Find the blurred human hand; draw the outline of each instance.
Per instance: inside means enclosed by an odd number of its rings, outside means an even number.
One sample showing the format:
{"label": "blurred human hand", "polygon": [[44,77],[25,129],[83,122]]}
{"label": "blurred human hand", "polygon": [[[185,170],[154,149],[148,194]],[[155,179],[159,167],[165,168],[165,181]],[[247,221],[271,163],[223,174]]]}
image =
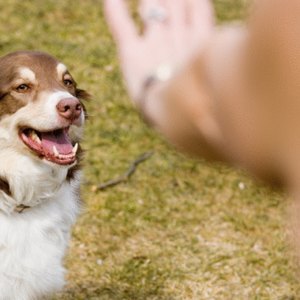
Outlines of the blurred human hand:
{"label": "blurred human hand", "polygon": [[132,18],[129,13],[124,0],[105,0],[105,8],[106,18],[109,25],[118,48],[120,63],[130,96],[136,105],[139,106],[138,102],[142,97],[144,87],[148,79],[162,69],[167,74],[162,74],[162,76],[170,77],[171,73],[185,65],[191,58],[205,46],[214,29],[214,16],[212,7],[209,0],[141,0],[139,12],[144,24],[143,34],[139,34]]}

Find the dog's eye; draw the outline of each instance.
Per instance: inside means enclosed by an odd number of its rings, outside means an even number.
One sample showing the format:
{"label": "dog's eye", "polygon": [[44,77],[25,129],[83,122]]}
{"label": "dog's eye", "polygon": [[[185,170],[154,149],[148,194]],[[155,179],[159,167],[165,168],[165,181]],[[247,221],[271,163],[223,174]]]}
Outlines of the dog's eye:
{"label": "dog's eye", "polygon": [[29,85],[25,84],[23,84],[19,85],[16,89],[16,91],[21,93],[24,92],[28,91],[30,89]]}
{"label": "dog's eye", "polygon": [[71,79],[64,79],[63,81],[66,87],[67,86],[70,87],[68,86],[73,86],[74,83],[73,82]]}

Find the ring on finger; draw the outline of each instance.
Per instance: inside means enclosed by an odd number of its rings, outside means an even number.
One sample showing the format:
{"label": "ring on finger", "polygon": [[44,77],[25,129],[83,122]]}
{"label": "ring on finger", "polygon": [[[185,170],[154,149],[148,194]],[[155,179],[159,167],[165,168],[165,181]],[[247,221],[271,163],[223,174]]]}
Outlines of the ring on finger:
{"label": "ring on finger", "polygon": [[166,9],[163,9],[165,8],[158,6],[156,6],[151,8],[147,11],[146,12],[144,16],[144,20],[147,21],[155,21],[160,22],[162,23],[166,21],[168,16]]}

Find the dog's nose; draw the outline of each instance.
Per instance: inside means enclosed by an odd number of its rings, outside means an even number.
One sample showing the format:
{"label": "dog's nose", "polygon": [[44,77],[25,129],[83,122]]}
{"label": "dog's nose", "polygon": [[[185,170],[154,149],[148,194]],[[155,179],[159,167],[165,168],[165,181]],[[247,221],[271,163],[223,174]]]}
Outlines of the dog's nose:
{"label": "dog's nose", "polygon": [[82,109],[82,105],[80,103],[78,99],[74,98],[66,98],[61,100],[60,100],[56,107],[59,114],[59,115],[68,120],[75,120],[80,117]]}

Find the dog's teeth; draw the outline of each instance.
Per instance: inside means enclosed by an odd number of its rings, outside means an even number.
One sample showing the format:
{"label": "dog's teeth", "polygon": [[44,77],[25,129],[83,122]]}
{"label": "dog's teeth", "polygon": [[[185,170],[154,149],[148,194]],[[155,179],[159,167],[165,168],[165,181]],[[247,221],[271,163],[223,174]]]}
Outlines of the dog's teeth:
{"label": "dog's teeth", "polygon": [[76,143],[73,148],[72,151],[73,154],[75,155],[77,153],[78,147],[78,143]]}
{"label": "dog's teeth", "polygon": [[33,129],[30,133],[30,137],[31,139],[39,144],[41,144],[41,141],[39,137]]}
{"label": "dog's teeth", "polygon": [[56,157],[59,157],[60,156],[58,151],[56,147],[57,146],[53,146],[53,152]]}

